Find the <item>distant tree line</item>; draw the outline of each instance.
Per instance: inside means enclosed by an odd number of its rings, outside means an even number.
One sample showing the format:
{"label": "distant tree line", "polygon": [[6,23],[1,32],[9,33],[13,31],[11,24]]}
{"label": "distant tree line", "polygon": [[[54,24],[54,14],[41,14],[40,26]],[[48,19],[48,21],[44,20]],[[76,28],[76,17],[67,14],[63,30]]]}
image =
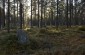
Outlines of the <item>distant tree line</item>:
{"label": "distant tree line", "polygon": [[[10,29],[23,29],[25,27],[30,26],[31,28],[35,26],[39,28],[50,26],[53,27],[51,26],[55,26],[57,28],[60,26],[66,26],[67,28],[73,26],[85,25],[85,0],[12,0],[14,1],[8,0],[0,0],[1,4],[0,11],[0,27],[1,31],[3,29],[7,29],[8,32],[10,32]],[[31,5],[28,5],[29,4]]]}

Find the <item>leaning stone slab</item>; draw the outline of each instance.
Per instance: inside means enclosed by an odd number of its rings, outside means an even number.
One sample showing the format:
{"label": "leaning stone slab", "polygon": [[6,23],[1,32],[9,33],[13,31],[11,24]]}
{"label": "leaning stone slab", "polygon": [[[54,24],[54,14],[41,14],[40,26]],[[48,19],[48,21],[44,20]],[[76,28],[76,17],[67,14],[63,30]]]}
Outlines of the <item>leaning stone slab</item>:
{"label": "leaning stone slab", "polygon": [[29,37],[24,30],[19,29],[18,31],[17,29],[17,34],[18,42],[21,44],[28,44],[29,42]]}

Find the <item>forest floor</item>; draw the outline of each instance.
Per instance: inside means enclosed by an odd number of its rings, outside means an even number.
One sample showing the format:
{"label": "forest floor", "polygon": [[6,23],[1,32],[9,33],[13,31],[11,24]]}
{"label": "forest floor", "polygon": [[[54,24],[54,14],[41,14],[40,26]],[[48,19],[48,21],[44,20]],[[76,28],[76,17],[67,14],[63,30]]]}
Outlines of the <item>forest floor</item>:
{"label": "forest floor", "polygon": [[[1,31],[0,34],[0,55],[85,55],[85,28],[78,27],[66,28],[62,28],[64,27],[56,29],[55,27],[48,27],[46,28],[41,28],[43,29],[39,28],[34,28],[25,30],[29,38],[29,41],[30,43],[26,45],[22,45],[18,43],[17,44],[16,31],[11,31],[10,34],[6,33],[5,31]],[[20,51],[23,50],[25,51]]]}

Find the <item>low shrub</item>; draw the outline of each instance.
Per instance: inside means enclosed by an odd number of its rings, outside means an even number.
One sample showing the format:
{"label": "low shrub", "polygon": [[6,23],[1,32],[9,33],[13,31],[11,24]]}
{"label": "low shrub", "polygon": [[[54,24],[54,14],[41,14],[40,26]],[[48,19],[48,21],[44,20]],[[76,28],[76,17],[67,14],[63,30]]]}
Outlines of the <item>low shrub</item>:
{"label": "low shrub", "polygon": [[3,38],[1,42],[2,46],[4,44],[8,44],[15,43],[15,42],[17,39],[16,35],[10,34],[8,35],[4,35],[7,36]]}
{"label": "low shrub", "polygon": [[81,26],[77,29],[80,31],[85,31],[85,26]]}
{"label": "low shrub", "polygon": [[29,45],[30,49],[35,50],[39,49],[40,48],[40,44],[39,41],[38,41],[34,39],[30,39],[30,44]]}
{"label": "low shrub", "polygon": [[47,29],[43,28],[41,28],[39,32],[42,33],[46,33],[47,31]]}

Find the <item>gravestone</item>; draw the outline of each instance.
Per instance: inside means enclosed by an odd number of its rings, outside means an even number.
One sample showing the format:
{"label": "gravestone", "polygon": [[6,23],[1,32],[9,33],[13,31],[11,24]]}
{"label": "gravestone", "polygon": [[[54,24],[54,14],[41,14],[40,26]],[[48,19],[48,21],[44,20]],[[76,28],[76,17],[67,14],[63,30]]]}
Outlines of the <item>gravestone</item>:
{"label": "gravestone", "polygon": [[28,44],[29,43],[29,39],[27,38],[29,38],[24,30],[19,29],[18,31],[17,29],[17,34],[18,42],[21,44]]}

